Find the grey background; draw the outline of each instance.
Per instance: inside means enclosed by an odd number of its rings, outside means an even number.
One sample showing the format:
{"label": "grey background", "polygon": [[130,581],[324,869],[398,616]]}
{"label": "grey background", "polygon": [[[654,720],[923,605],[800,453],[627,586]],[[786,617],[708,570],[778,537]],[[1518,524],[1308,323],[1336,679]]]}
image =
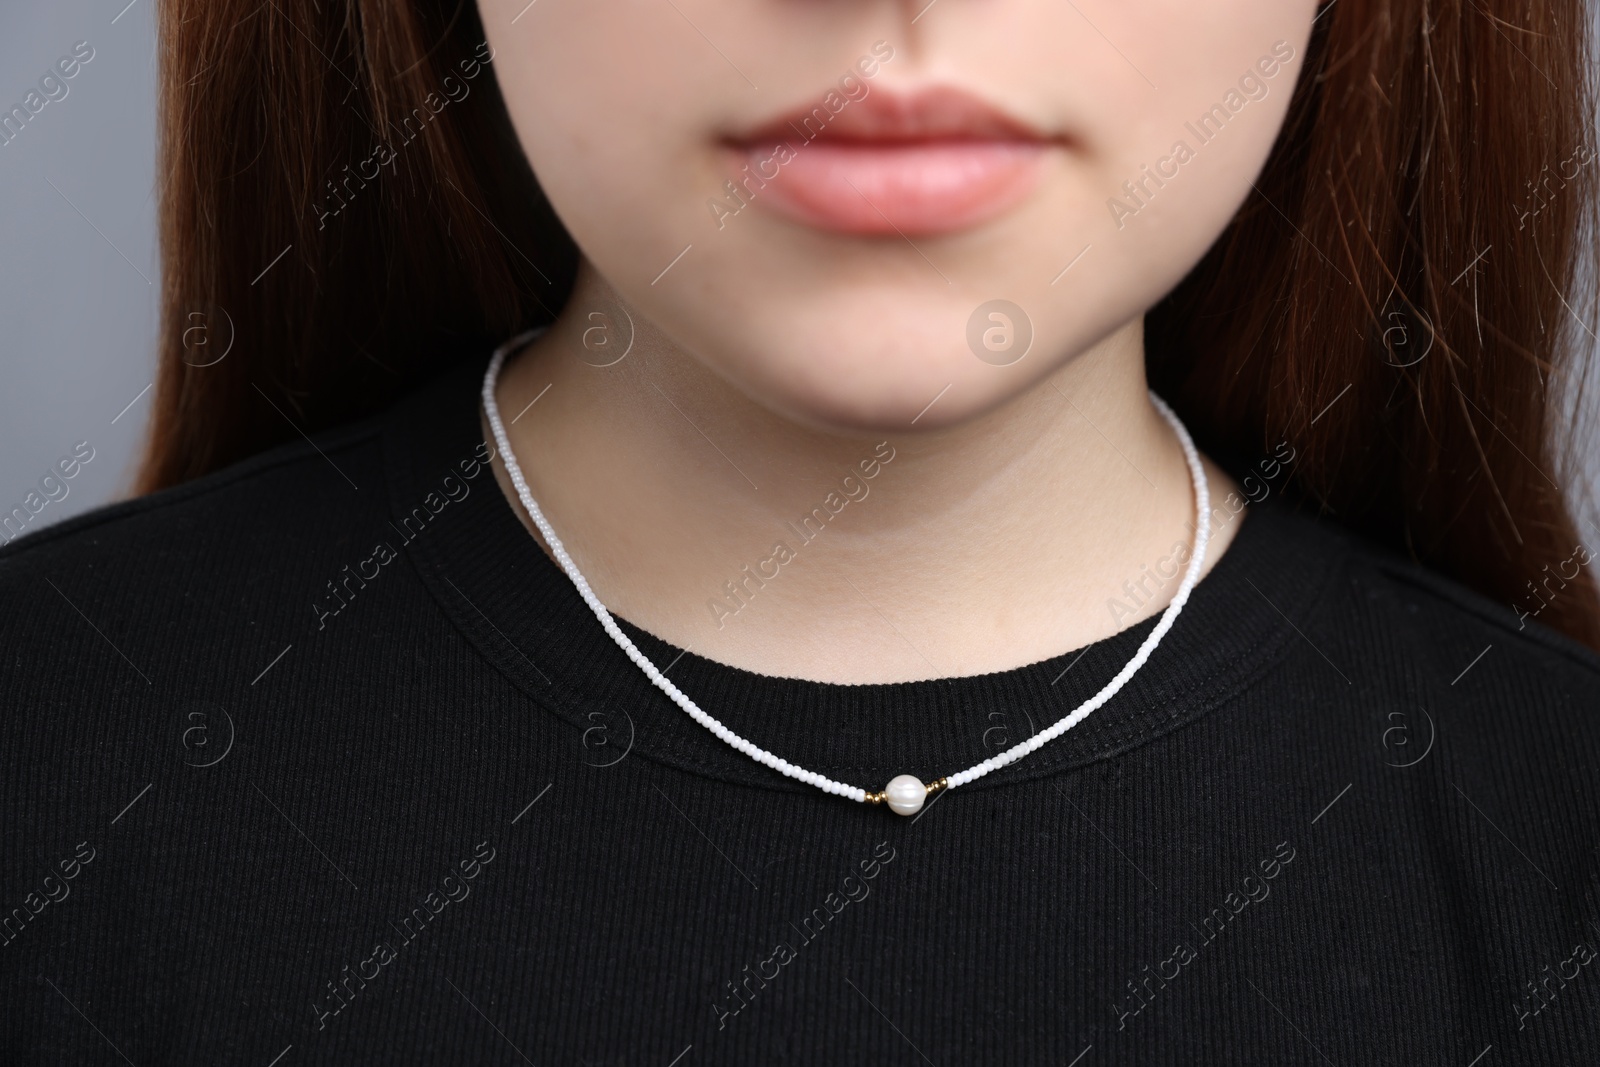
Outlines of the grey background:
{"label": "grey background", "polygon": [[48,504],[28,525],[28,532],[126,494],[150,407],[151,392],[123,411],[152,380],[157,319],[155,43],[153,0],[25,0],[7,0],[0,22],[0,109],[9,110],[79,41],[88,41],[95,54],[67,84],[68,95],[45,106],[13,141],[0,146],[0,429],[0,511],[18,503],[76,442],[88,441],[96,456],[72,479],[65,499]]}
{"label": "grey background", "polygon": [[[127,494],[150,409],[159,285],[156,240],[156,49],[153,0],[8,0],[0,24],[0,109],[10,109],[77,41],[89,41],[95,55],[68,84],[68,96],[48,103],[15,140],[0,146],[0,473],[0,515],[19,502],[76,442],[88,441],[96,457],[70,483],[67,498],[49,504],[28,525],[29,532]],[[1587,446],[1578,487],[1591,501],[1580,501],[1580,514],[1589,514],[1600,469],[1600,450]],[[1600,395],[1585,398],[1591,415]]]}

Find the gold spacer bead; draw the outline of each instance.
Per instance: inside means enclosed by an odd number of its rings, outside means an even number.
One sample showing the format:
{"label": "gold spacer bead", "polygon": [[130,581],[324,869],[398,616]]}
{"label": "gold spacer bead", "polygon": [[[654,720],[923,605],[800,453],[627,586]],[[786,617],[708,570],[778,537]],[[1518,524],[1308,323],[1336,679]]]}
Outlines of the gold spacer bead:
{"label": "gold spacer bead", "polygon": [[873,805],[882,805],[886,800],[886,794],[881,790],[876,792],[866,792],[866,802]]}
{"label": "gold spacer bead", "polygon": [[942,777],[927,784],[925,788],[927,795],[931,796],[947,788],[948,786],[948,778]]}

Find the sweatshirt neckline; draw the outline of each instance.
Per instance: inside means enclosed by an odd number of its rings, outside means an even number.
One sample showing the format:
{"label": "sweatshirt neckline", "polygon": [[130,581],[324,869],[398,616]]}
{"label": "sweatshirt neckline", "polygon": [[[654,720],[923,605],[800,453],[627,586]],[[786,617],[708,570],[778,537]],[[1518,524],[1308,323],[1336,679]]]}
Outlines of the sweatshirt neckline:
{"label": "sweatshirt neckline", "polygon": [[[534,717],[552,718],[570,729],[575,760],[598,767],[621,752],[745,787],[812,791],[730,748],[669,701],[608,637],[566,576],[529,535],[486,468],[470,481],[465,472],[485,454],[478,396],[487,358],[470,361],[404,398],[385,418],[384,434],[389,510],[397,529],[432,494],[450,493],[447,475],[467,492],[404,547],[445,616],[528,701],[529,733],[549,728]],[[755,674],[676,647],[618,616],[618,623],[648,658],[701,706],[741,736],[799,766],[872,790],[899,772],[929,780],[964,769],[1050,726],[1096,692],[1125,664],[1158,621],[1155,615],[1101,641],[1021,667],[985,674],[894,683],[840,684]],[[1276,505],[1249,508],[1228,550],[1196,587],[1181,615],[1146,664],[1110,702],[1036,753],[965,788],[998,788],[1116,756],[1195,720],[1243,691],[1278,662],[1295,630],[1278,605],[1315,605],[1341,554],[1306,542],[1333,537]]]}

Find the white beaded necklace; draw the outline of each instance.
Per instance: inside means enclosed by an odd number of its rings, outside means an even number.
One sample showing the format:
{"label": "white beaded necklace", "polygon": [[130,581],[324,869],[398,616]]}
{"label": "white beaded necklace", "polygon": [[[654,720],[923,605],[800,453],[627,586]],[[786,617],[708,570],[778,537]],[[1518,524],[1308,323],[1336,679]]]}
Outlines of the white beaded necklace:
{"label": "white beaded necklace", "polygon": [[1209,486],[1199,455],[1185,426],[1168,405],[1152,392],[1149,399],[1174,429],[1184,452],[1193,483],[1196,517],[1193,552],[1177,592],[1135,654],[1106,686],[1048,729],[970,768],[926,784],[910,774],[896,775],[882,791],[872,792],[842,783],[785,761],[733,732],[699,707],[646,658],[623,631],[593,591],[535,501],[510,446],[495,397],[497,378],[506,356],[535,335],[535,331],[517,338],[498,349],[488,365],[482,388],[482,401],[497,447],[520,500],[556,558],[606,632],[655,685],[690,716],[730,746],[782,774],[832,794],[860,802],[887,805],[899,815],[912,815],[921,809],[929,795],[965,784],[1025,757],[1068,730],[1111,699],[1144,664],[1172,626],[1198,581],[1208,542]]}

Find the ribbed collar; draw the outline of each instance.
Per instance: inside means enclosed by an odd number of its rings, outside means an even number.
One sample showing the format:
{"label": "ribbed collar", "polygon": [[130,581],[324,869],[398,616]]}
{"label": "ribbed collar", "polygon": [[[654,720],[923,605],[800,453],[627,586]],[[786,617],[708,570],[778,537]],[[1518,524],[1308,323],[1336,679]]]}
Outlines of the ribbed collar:
{"label": "ribbed collar", "polygon": [[[478,651],[528,697],[529,732],[548,732],[550,715],[573,729],[574,752],[595,765],[626,752],[729,783],[789,790],[807,790],[726,746],[669,701],[605,634],[564,573],[539,549],[486,469],[463,499],[449,504],[405,547],[441,608]],[[1153,617],[1104,640],[1025,667],[983,675],[889,684],[842,685],[760,675],[687,653],[618,618],[642,652],[703,708],[748,740],[808,769],[873,790],[900,772],[930,780],[966,768],[1049,726],[1097,691],[1125,664],[1157,621]],[[1342,538],[1270,504],[1247,511],[1228,551],[1197,586],[1187,606],[1143,669],[1105,707],[1031,756],[966,788],[996,788],[1112,757],[1180,727],[1236,696],[1271,669],[1297,635],[1284,611],[1297,616],[1313,612],[1344,554]],[[386,418],[385,445],[390,504],[396,524],[434,493],[439,501],[444,477],[477,454],[482,439],[478,396],[486,358],[451,372],[403,400]],[[599,726],[607,746],[581,747],[580,737]]]}

